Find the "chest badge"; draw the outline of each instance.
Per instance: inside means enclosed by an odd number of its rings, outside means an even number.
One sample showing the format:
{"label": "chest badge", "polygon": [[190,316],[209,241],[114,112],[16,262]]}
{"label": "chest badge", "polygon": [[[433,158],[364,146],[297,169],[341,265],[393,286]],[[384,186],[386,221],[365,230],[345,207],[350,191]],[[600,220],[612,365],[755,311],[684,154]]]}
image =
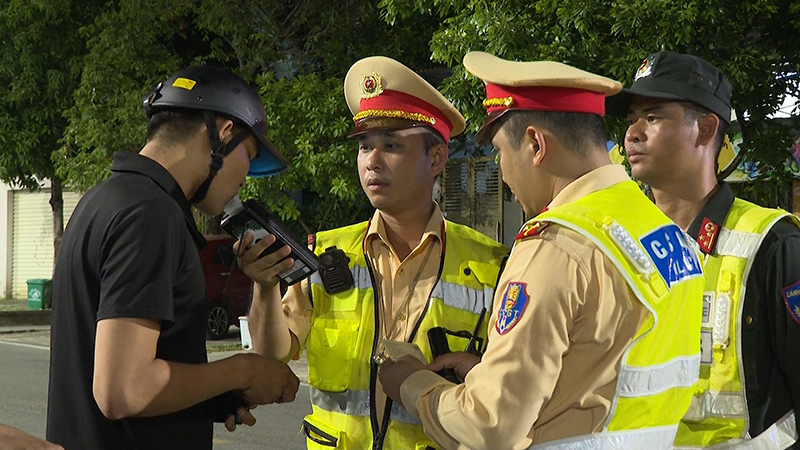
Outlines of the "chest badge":
{"label": "chest badge", "polygon": [[526,283],[518,282],[512,282],[508,284],[505,294],[503,297],[502,306],[498,314],[498,318],[496,324],[496,329],[499,334],[503,335],[510,331],[518,322],[521,318],[526,308],[530,296],[526,293]]}
{"label": "chest badge", "polygon": [[794,320],[800,323],[800,280],[798,282],[783,289],[782,294],[785,303],[790,314]]}

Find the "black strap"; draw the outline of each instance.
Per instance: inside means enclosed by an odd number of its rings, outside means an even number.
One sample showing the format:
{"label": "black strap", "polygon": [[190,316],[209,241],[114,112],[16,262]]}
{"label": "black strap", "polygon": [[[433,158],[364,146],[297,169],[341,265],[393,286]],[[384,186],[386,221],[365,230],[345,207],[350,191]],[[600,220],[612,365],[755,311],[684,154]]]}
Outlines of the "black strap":
{"label": "black strap", "polygon": [[212,153],[213,154],[219,153],[222,149],[222,144],[219,139],[219,134],[218,129],[216,123],[216,116],[209,111],[204,111],[203,116],[207,127],[207,131],[211,145]]}
{"label": "black strap", "polygon": [[204,111],[204,119],[206,124],[212,151],[210,167],[208,176],[200,186],[189,202],[195,204],[201,201],[206,197],[212,181],[223,164],[223,158],[233,151],[243,140],[249,136],[248,131],[241,131],[230,140],[227,144],[223,144],[219,138],[219,133],[217,128],[215,115],[212,112]]}
{"label": "black strap", "polygon": [[223,157],[217,153],[211,155],[212,160],[210,166],[209,173],[207,177],[197,190],[190,200],[190,203],[195,204],[203,200],[206,196],[212,181],[221,167],[223,162]]}

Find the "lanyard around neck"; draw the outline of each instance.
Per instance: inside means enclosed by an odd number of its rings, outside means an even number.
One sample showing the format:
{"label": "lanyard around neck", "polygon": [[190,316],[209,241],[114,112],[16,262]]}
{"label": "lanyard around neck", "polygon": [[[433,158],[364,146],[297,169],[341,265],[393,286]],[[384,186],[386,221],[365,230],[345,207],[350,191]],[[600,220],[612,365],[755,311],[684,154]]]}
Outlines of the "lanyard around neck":
{"label": "lanyard around neck", "polygon": [[[432,252],[434,245],[433,243],[429,243],[428,248],[418,269],[411,283],[404,299],[397,311],[405,311],[409,304],[413,296],[417,284]],[[395,314],[391,322],[391,325],[387,331],[386,323],[387,323],[386,317],[387,309],[384,300],[382,287],[380,282],[378,287],[377,285],[379,300],[379,307],[383,309],[382,317],[383,317],[382,325],[384,330],[384,337],[390,340],[396,330],[398,319],[401,313]]]}

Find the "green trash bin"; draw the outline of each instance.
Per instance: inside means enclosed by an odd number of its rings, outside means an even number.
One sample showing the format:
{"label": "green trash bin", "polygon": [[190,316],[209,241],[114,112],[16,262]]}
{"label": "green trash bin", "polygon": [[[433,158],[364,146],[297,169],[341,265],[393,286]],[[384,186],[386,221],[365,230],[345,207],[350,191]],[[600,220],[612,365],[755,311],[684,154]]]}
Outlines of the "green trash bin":
{"label": "green trash bin", "polygon": [[27,306],[28,310],[38,310],[51,308],[52,292],[52,279],[27,279],[27,285],[28,289]]}

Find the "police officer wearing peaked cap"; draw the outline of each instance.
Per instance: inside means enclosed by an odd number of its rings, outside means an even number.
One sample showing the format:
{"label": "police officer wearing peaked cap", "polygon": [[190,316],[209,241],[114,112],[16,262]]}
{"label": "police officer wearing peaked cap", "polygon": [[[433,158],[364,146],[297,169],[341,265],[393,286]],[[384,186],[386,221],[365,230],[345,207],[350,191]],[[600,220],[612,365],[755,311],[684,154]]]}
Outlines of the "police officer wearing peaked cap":
{"label": "police officer wearing peaked cap", "polygon": [[498,284],[490,322],[489,346],[481,361],[467,372],[464,384],[455,385],[404,357],[382,373],[385,388],[422,422],[428,435],[446,449],[499,449],[670,448],[680,419],[689,405],[692,384],[697,380],[699,365],[698,343],[702,276],[698,260],[680,230],[647,199],[619,165],[610,164],[602,120],[605,97],[622,89],[618,82],[553,61],[511,62],[479,51],[464,56],[465,69],[485,82],[487,119],[475,137],[480,142],[491,142],[498,153],[502,176],[531,220],[522,227]]}
{"label": "police officer wearing peaked cap", "polygon": [[[376,210],[370,220],[319,233],[310,238],[317,255],[334,246],[343,253],[344,270],[352,276],[353,284],[342,289],[329,289],[319,273],[291,287],[281,301],[279,290],[267,283],[271,274],[260,274],[257,260],[259,244],[241,257],[245,270],[258,281],[249,320],[255,351],[285,360],[305,349],[308,363],[312,413],[304,419],[303,427],[309,449],[341,448],[406,449],[436,448],[416,418],[384,395],[378,376],[378,365],[384,355],[382,340],[414,342],[430,358],[427,330],[435,327],[472,332],[482,308],[490,308],[500,264],[509,249],[466,226],[447,221],[432,196],[434,181],[447,164],[449,139],[465,130],[464,118],[443,95],[408,67],[392,59],[375,55],[355,62],[344,80],[344,95],[355,121],[351,137],[357,141],[357,169],[363,190]],[[469,340],[453,338],[453,343],[463,349]],[[485,326],[478,334],[485,339]]]}
{"label": "police officer wearing peaked cap", "polygon": [[657,206],[692,237],[703,254],[706,282],[703,304],[701,376],[691,406],[679,428],[675,445],[694,448],[721,445],[727,448],[799,448],[797,414],[800,409],[800,260],[800,220],[784,211],[760,207],[735,197],[729,185],[717,179],[717,161],[730,120],[732,87],[720,70],[704,59],[692,55],[661,51],[648,56],[637,70],[630,88],[608,99],[609,112],[628,119],[629,124],[624,143],[633,175],[650,185]]}
{"label": "police officer wearing peaked cap", "polygon": [[55,266],[53,287],[52,340],[46,438],[67,448],[120,449],[212,449],[213,420],[225,421],[229,430],[235,429],[235,413],[248,425],[255,423],[248,407],[293,399],[299,382],[287,365],[253,354],[242,354],[207,364],[205,343],[207,303],[204,278],[199,252],[206,242],[196,227],[190,205],[215,216],[236,193],[248,174],[262,177],[286,169],[286,161],[267,139],[266,115],[255,92],[241,78],[224,69],[206,66],[183,69],[159,85],[143,104],[149,120],[146,143],[139,153],[115,153],[110,178],[85,194],[79,202],[66,229]]}

